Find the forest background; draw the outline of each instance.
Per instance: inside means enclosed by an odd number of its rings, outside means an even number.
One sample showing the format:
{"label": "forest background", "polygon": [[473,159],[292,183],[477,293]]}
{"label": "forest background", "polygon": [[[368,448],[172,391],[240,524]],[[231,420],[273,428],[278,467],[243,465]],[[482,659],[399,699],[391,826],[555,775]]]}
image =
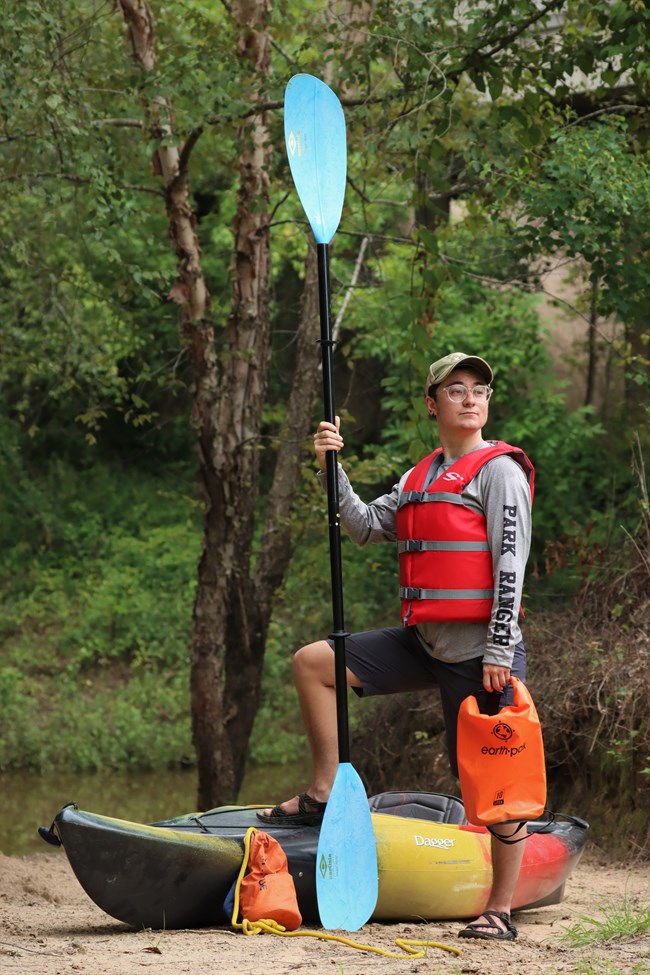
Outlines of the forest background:
{"label": "forest background", "polygon": [[[342,100],[348,127],[348,183],[342,221],[332,249],[336,396],[346,439],[344,462],[363,498],[379,496],[435,442],[421,402],[427,363],[457,348],[486,356],[497,372],[487,434],[522,446],[537,468],[534,533],[525,598],[530,684],[544,722],[551,804],[570,804],[624,850],[650,856],[650,513],[648,508],[650,223],[648,1],[510,0],[493,4],[258,0],[160,2],[86,0],[67,5],[27,0],[4,10],[0,66],[1,127],[0,334],[0,770],[198,767],[200,808],[236,800],[246,762],[280,765],[306,753],[289,671],[292,651],[331,628],[325,500],[314,479],[310,435],[320,416],[317,292],[313,243],[290,178],[283,145],[283,93],[290,76],[305,70],[329,82]],[[437,702],[414,695],[353,709],[353,756],[371,791],[394,788],[456,790],[446,772]],[[390,545],[362,551],[344,542],[346,624],[354,630],[396,622],[396,558]]]}

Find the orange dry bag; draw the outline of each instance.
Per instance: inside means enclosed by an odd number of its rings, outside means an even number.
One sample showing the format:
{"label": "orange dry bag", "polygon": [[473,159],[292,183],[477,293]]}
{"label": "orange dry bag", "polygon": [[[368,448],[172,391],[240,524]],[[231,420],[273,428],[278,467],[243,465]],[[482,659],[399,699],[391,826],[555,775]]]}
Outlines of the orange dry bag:
{"label": "orange dry bag", "polygon": [[263,920],[273,920],[289,931],[297,929],[302,922],[293,879],[288,870],[287,857],[277,840],[265,832],[254,830],[250,838],[250,844],[247,873],[241,880],[239,891],[239,906],[242,917],[251,922]]}
{"label": "orange dry bag", "polygon": [[514,704],[501,709],[495,716],[480,713],[476,698],[470,695],[461,703],[458,718],[457,753],[461,792],[467,818],[470,823],[480,825],[491,825],[507,821],[535,819],[543,813],[546,800],[546,776],[541,728],[536,709],[529,692],[519,679],[511,676],[514,693]]}

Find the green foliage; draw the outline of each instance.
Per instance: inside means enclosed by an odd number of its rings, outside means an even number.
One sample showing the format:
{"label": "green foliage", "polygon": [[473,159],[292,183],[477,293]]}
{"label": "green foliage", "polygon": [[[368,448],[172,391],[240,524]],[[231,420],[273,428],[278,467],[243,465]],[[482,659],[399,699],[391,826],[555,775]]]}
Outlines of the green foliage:
{"label": "green foliage", "polygon": [[[157,27],[158,78],[143,79],[133,65],[119,8],[80,3],[54,13],[48,3],[36,1],[6,15],[0,40],[0,104],[3,114],[3,227],[0,237],[0,372],[4,408],[34,436],[51,434],[53,427],[78,427],[91,444],[119,418],[134,426],[168,425],[180,408],[187,415],[184,391],[187,378],[175,307],[164,304],[174,279],[175,257],[167,244],[164,200],[158,180],[151,172],[152,147],[143,136],[141,85],[158,85],[157,95],[174,95],[174,119],[180,137],[205,120],[205,114],[245,97],[232,38],[222,17],[193,6],[166,10]],[[233,129],[227,139],[222,128],[217,147],[223,158],[222,175],[215,186],[211,160],[196,153],[195,187],[211,200],[217,219],[224,220],[219,205],[226,189],[231,192]],[[205,272],[216,294],[227,287],[230,241],[206,219],[205,236],[219,244],[213,259],[207,258]]]}
{"label": "green foliage", "polygon": [[[3,724],[0,736],[0,768],[151,768],[190,761],[189,700],[189,662],[190,616],[199,546],[199,529],[192,504],[183,496],[183,471],[153,479],[139,471],[129,474],[98,465],[85,472],[76,472],[59,461],[33,493],[35,498],[47,498],[50,507],[37,512],[16,509],[14,524],[22,537],[13,548],[5,549],[1,569],[4,584],[2,603],[0,689]],[[30,521],[47,526],[47,543],[28,544]]]}
{"label": "green foliage", "polygon": [[187,764],[191,759],[187,674],[179,672],[133,673],[127,683],[108,687],[105,679],[74,680],[65,674],[47,682],[43,672],[33,679],[7,667],[0,670],[0,695],[3,699],[3,725],[0,734],[0,769],[29,768],[38,771],[66,768],[71,770],[90,771],[101,769],[152,769]]}
{"label": "green foliage", "polygon": [[[82,2],[60,6],[36,0],[6,10],[0,40],[0,95],[3,223],[0,245],[0,577],[4,583],[0,699],[4,717],[0,766],[78,763],[79,767],[183,761],[189,752],[187,679],[191,609],[200,531],[191,467],[189,359],[169,297],[177,259],[168,246],[165,201],[150,161],[159,144],[144,135],[143,95],[170,99],[177,140],[200,133],[190,161],[191,185],[219,352],[229,308],[239,124],[257,97],[255,74],[238,58],[235,27],[226,6],[192,0],[155,7],[158,74],[144,77],[130,55],[119,7]],[[344,100],[349,134],[349,179],[343,222],[333,250],[332,284],[338,311],[365,236],[370,240],[359,280],[344,316],[337,354],[337,382],[346,434],[345,460],[363,497],[376,497],[436,441],[420,400],[426,365],[457,347],[487,355],[497,372],[488,433],[522,445],[537,466],[534,559],[541,571],[549,545],[560,538],[571,555],[574,576],[588,545],[614,547],[634,522],[626,441],[598,413],[570,408],[554,377],[553,339],[540,330],[532,286],[535,261],[561,243],[599,283],[599,311],[623,317],[627,332],[616,366],[642,394],[647,390],[648,197],[647,134],[642,112],[648,84],[648,4],[558,0],[543,11],[526,0],[477,5],[379,2],[366,23],[363,4],[335,22],[326,3],[280,0],[272,15],[274,70],[263,99],[279,106],[285,82],[295,71],[332,72]],[[255,759],[275,762],[302,745],[290,677],[291,650],[330,631],[324,497],[311,479],[291,513],[296,557],[276,608],[267,649],[264,701],[253,744]],[[281,111],[267,109],[276,150],[268,174],[272,204],[272,367],[265,418],[263,491],[269,487],[273,445],[286,410],[307,234],[281,149]],[[395,619],[395,556],[389,545],[361,551],[346,543],[344,555],[347,625],[359,629]],[[625,83],[625,120],[606,119]],[[363,367],[373,376],[368,392],[355,388]],[[576,110],[598,121],[577,122]]]}
{"label": "green foliage", "polygon": [[650,338],[647,328],[647,309],[650,281],[647,258],[650,253],[650,167],[641,152],[626,120],[615,117],[584,124],[574,121],[555,130],[544,151],[497,176],[491,169],[487,175],[495,190],[494,218],[507,226],[511,249],[521,263],[535,262],[535,272],[524,275],[538,282],[543,270],[568,259],[581,271],[590,293],[577,298],[577,304],[590,305],[591,327],[598,327],[594,317],[616,316],[624,325],[611,350],[615,363],[625,371],[625,405],[633,408],[634,420],[631,426],[623,410],[617,440],[628,447],[630,428],[645,426],[646,440],[650,415]]}
{"label": "green foliage", "polygon": [[602,314],[616,313],[625,321],[631,321],[644,311],[650,280],[647,257],[650,252],[650,166],[636,150],[624,118],[610,118],[598,124],[570,125],[555,132],[547,150],[532,168],[511,170],[506,180],[508,196],[515,208],[516,221],[511,228],[516,240],[523,243],[529,254],[562,253],[583,258],[587,262],[590,280],[601,285],[599,294]]}
{"label": "green foliage", "polygon": [[564,940],[576,947],[582,947],[610,942],[623,938],[636,937],[650,931],[650,905],[627,897],[622,904],[606,903],[596,905],[601,917],[580,916],[578,922],[564,929]]}

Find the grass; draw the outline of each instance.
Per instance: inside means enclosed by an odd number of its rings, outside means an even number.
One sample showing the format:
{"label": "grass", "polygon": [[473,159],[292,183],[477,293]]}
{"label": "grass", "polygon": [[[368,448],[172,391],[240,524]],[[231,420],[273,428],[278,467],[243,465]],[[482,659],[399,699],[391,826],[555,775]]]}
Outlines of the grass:
{"label": "grass", "polygon": [[603,917],[597,918],[580,915],[577,923],[564,929],[563,940],[567,941],[575,947],[582,947],[607,943],[624,938],[631,938],[650,932],[650,904],[636,904],[626,897],[621,905],[605,904],[597,906]]}

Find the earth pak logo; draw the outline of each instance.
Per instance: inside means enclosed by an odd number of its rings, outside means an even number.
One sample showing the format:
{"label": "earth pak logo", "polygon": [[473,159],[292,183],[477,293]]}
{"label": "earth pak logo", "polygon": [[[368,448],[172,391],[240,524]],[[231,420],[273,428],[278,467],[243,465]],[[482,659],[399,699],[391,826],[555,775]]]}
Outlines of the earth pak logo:
{"label": "earth pak logo", "polygon": [[509,746],[505,743],[510,741],[515,735],[515,731],[510,725],[503,721],[497,721],[493,727],[491,732],[501,744],[495,747],[483,746],[481,749],[481,755],[500,756],[506,755],[513,757],[526,749],[526,742],[522,742],[519,746]]}
{"label": "earth pak logo", "polygon": [[492,730],[492,734],[501,741],[508,741],[513,737],[514,731],[506,722],[499,721]]}
{"label": "earth pak logo", "polygon": [[500,756],[509,755],[507,756],[514,757],[527,748],[525,742],[518,746],[514,746],[510,747],[504,744],[499,746],[494,747],[482,746],[481,751],[481,755]]}

